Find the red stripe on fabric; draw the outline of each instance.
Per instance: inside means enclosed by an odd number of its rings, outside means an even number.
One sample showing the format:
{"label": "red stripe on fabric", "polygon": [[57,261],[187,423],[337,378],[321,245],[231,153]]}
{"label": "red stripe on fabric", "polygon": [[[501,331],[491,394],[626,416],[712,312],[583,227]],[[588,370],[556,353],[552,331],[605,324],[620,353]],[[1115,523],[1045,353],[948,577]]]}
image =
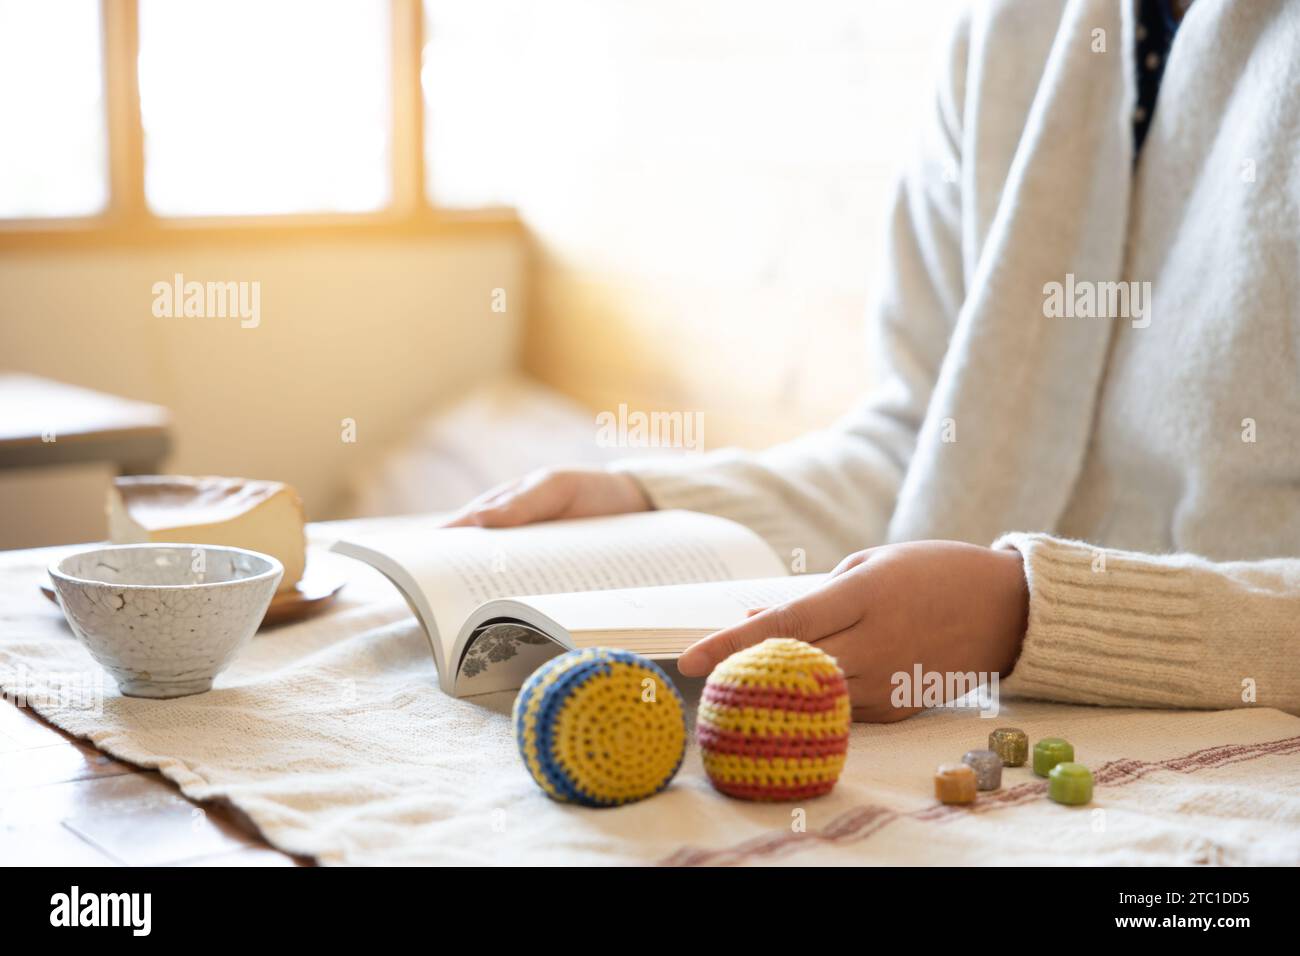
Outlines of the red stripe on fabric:
{"label": "red stripe on fabric", "polygon": [[[732,847],[715,850],[691,847],[683,847],[662,861],[660,865],[734,865],[752,859],[778,855],[784,851],[796,849],[806,841],[829,844],[864,841],[895,820],[907,818],[923,822],[934,822],[969,814],[976,814],[1041,799],[1048,786],[1045,781],[1026,783],[1004,790],[980,794],[976,804],[966,807],[935,805],[904,813],[877,805],[866,805],[846,812],[821,830],[795,834],[776,834],[745,841]],[[1094,783],[1117,787],[1133,783],[1150,773],[1162,770],[1188,774],[1270,756],[1300,754],[1300,735],[1256,744],[1226,744],[1159,761],[1147,761],[1125,758],[1108,761],[1094,775]]]}

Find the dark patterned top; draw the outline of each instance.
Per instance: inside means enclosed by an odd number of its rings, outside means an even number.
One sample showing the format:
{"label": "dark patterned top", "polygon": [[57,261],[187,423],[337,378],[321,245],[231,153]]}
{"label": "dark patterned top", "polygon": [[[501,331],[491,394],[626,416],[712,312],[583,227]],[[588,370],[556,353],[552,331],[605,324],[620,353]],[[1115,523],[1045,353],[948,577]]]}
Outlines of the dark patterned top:
{"label": "dark patterned top", "polygon": [[1155,112],[1157,97],[1167,59],[1179,21],[1173,6],[1173,0],[1138,0],[1138,21],[1136,31],[1136,63],[1137,97],[1133,117],[1134,143],[1134,161],[1140,153]]}

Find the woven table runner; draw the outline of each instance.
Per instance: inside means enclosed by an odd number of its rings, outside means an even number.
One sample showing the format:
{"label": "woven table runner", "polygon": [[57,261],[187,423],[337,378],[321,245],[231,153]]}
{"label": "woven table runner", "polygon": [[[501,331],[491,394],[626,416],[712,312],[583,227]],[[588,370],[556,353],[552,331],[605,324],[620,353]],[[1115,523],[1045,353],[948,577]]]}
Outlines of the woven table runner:
{"label": "woven table runner", "polygon": [[[349,582],[327,614],[259,633],[207,694],[167,701],[122,698],[69,631],[58,609],[39,592],[47,563],[67,548],[0,553],[0,683],[7,696],[120,760],[159,770],[195,801],[225,799],[243,811],[272,845],[329,864],[1105,864],[1300,864],[1300,719],[1269,708],[1200,713],[1107,709],[1005,699],[995,720],[970,709],[935,710],[894,725],[854,725],[845,773],[832,794],[800,805],[740,803],[712,791],[693,744],[674,784],[652,799],[616,809],[594,810],[553,804],[533,783],[518,758],[509,720],[511,693],[457,700],[439,692],[427,644],[393,587],[367,567],[347,561]],[[1006,770],[1001,790],[981,794],[973,808],[943,807],[932,797],[933,768],[983,746],[993,726],[1018,725],[1031,737],[1065,736],[1097,777],[1094,802],[1074,809],[1049,802],[1045,782],[1024,768]],[[70,675],[83,675],[103,693],[60,700]],[[700,681],[677,682],[690,705],[699,698]],[[332,537],[330,524],[312,527],[315,547]]]}

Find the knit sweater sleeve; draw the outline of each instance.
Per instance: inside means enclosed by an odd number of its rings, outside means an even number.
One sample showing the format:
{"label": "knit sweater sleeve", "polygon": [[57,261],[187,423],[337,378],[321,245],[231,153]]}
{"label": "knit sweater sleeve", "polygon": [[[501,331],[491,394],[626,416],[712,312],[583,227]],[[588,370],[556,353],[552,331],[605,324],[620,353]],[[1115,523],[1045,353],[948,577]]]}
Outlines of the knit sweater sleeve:
{"label": "knit sweater sleeve", "polygon": [[752,528],[786,559],[802,556],[808,571],[827,570],[852,551],[882,543],[965,292],[961,238],[960,151],[968,39],[968,24],[964,17],[953,32],[938,90],[923,126],[916,154],[896,188],[872,325],[877,343],[880,387],[855,411],[833,427],[756,454],[732,449],[686,458],[625,461],[612,466],[637,478],[656,508],[681,508],[723,515]]}
{"label": "knit sweater sleeve", "polygon": [[1103,549],[1081,542],[1039,534],[1012,533],[999,538],[993,547],[1017,549],[1023,557],[1030,595],[1028,626],[1019,659],[1002,689],[1021,695],[1069,702],[1108,705],[1218,709],[1261,705],[1300,715],[1300,558],[1218,563],[1188,554],[1152,555]]}

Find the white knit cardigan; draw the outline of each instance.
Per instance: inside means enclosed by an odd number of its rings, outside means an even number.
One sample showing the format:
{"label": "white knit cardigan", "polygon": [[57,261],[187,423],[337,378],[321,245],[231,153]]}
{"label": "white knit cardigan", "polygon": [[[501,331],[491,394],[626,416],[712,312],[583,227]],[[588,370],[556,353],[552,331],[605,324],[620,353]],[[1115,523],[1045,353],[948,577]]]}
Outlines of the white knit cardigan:
{"label": "white knit cardigan", "polygon": [[[1029,629],[1006,691],[1069,702],[1195,708],[1274,707],[1300,714],[1300,105],[1300,3],[1292,0],[1196,0],[1175,37],[1151,131],[1135,167],[1132,142],[1134,15],[1128,0],[993,0],[974,4],[955,29],[932,113],[922,117],[921,146],[898,186],[878,306],[872,314],[884,384],[836,427],[755,455],[728,449],[691,459],[624,462],[657,506],[709,511],[748,524],[783,554],[806,554],[809,570],[827,569],[849,552],[888,542],[941,537],[1017,549],[1023,554],[1030,591]],[[1122,281],[1151,281],[1154,300],[1146,319],[1061,317],[1044,314],[1048,284]],[[1133,384],[1149,383],[1160,402],[1134,400]]]}

